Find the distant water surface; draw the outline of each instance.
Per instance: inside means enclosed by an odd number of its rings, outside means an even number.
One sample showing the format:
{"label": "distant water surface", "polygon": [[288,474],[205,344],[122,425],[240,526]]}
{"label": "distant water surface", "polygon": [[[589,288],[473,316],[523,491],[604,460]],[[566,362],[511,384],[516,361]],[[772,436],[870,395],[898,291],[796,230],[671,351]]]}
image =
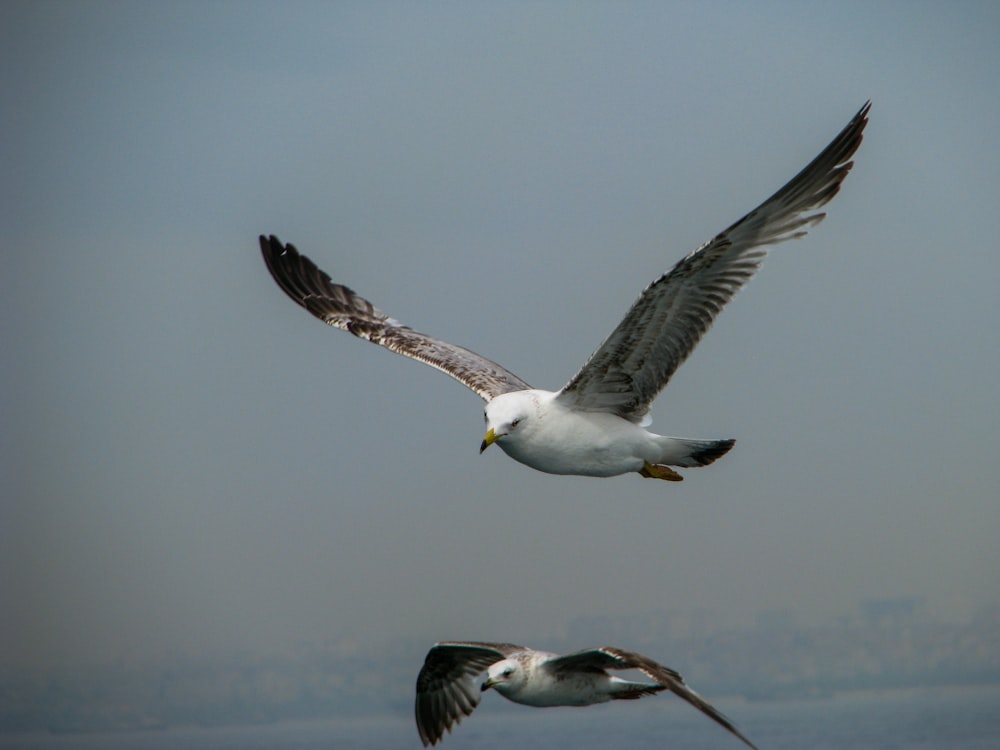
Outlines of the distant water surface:
{"label": "distant water surface", "polygon": [[[1000,685],[987,687],[851,692],[826,699],[758,703],[717,701],[719,707],[763,750],[895,750],[997,750],[1000,746]],[[744,745],[705,717],[676,700],[648,698],[638,703],[616,703],[582,709],[536,709],[509,705],[497,696],[488,695],[479,709],[438,746],[446,749],[523,750],[560,748],[634,750],[658,748],[677,750],[736,750]],[[203,729],[187,728],[134,732],[54,735],[38,733],[0,736],[0,748],[15,750],[174,750],[302,750],[422,748],[411,718],[407,715],[372,719],[331,720]]]}

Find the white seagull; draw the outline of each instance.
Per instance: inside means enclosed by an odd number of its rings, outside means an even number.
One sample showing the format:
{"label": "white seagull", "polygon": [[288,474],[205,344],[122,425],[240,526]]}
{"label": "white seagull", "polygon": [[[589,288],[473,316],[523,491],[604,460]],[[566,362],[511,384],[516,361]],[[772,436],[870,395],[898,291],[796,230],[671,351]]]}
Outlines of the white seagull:
{"label": "white seagull", "polygon": [[680,482],[682,476],[669,467],[707,466],[730,450],[735,440],[703,440],[663,436],[647,431],[649,405],[701,339],[725,304],[757,271],[766,253],[765,246],[801,237],[826,216],[817,210],[835,196],[851,167],[868,119],[870,103],[866,103],[836,138],[794,178],[761,205],[688,255],[644,290],[623,319],[578,372],[558,391],[537,390],[502,366],[467,349],[418,332],[389,317],[345,285],[337,284],[291,244],[284,245],[274,236],[259,238],[263,257],[276,283],[297,303],[324,322],[403,355],[435,367],[466,385],[485,400],[486,433],[479,452],[495,442],[515,460],[546,473],[606,477],[637,471],[642,476]]}
{"label": "white seagull", "polygon": [[[513,702],[536,707],[583,706],[620,699],[631,700],[669,690],[720,724],[753,749],[757,749],[725,716],[686,685],[680,674],[640,654],[613,647],[603,647],[581,651],[562,656],[510,644],[474,642],[441,642],[432,647],[417,678],[415,712],[417,727],[424,746],[434,745],[465,716],[469,716],[480,702],[482,693],[491,688]],[[607,670],[630,670],[639,670],[654,682],[634,682],[609,674]],[[485,672],[486,679],[478,684],[475,678]]]}

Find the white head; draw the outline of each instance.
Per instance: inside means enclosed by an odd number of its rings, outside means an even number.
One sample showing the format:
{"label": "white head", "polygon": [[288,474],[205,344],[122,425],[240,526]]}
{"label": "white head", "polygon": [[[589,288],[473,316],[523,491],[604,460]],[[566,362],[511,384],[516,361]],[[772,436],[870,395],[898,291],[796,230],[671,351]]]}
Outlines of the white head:
{"label": "white head", "polygon": [[481,446],[481,453],[494,442],[512,438],[527,427],[539,412],[539,395],[536,391],[524,390],[499,395],[486,404],[484,413],[487,431]]}
{"label": "white head", "polygon": [[506,659],[495,663],[488,668],[486,680],[482,683],[481,690],[484,692],[493,687],[502,695],[507,695],[515,693],[523,687],[527,680],[527,676],[521,663],[514,659]]}

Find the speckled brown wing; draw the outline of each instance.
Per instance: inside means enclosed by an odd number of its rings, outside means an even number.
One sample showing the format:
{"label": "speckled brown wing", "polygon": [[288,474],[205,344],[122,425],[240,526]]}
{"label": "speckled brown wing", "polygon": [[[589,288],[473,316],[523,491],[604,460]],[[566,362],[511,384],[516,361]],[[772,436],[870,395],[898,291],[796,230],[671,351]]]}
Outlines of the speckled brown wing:
{"label": "speckled brown wing", "polygon": [[695,347],[725,305],[757,271],[766,253],[764,246],[802,237],[826,215],[818,210],[835,196],[853,164],[850,160],[862,142],[862,132],[868,122],[869,102],[813,161],[768,200],[689,255],[646,288],[616,328],[557,396],[570,407],[586,411],[606,411],[640,424],[648,411],[650,404]]}
{"label": "speckled brown wing", "polygon": [[441,642],[434,645],[428,653],[416,683],[415,715],[418,731],[424,746],[435,745],[452,726],[471,714],[481,700],[481,688],[472,679],[486,670],[491,665],[525,649],[512,644],[477,642]]}
{"label": "speckled brown wing", "polygon": [[662,665],[638,653],[615,647],[607,646],[564,655],[547,663],[554,672],[569,670],[575,671],[614,670],[637,669],[658,684],[664,687],[711,718],[755,750],[756,746],[736,728],[734,724],[722,713],[689,687],[678,672]]}
{"label": "speckled brown wing", "polygon": [[451,376],[488,401],[500,394],[530,388],[528,384],[498,364],[462,347],[445,342],[407,327],[383,313],[368,301],[346,286],[332,282],[331,278],[291,244],[284,244],[275,236],[266,237],[261,235],[260,246],[264,260],[274,280],[289,297],[322,321],[394,352],[427,364]]}

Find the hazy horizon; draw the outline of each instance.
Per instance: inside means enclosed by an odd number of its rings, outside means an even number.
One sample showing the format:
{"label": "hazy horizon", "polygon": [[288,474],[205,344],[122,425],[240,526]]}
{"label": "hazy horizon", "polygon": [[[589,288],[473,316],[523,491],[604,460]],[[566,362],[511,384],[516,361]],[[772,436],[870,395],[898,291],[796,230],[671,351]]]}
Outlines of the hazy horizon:
{"label": "hazy horizon", "polygon": [[[5,251],[0,536],[0,666],[89,663],[132,654],[241,648],[264,653],[301,641],[534,640],[578,618],[647,611],[710,612],[743,624],[765,610],[787,610],[806,623],[853,609],[863,599],[921,596],[932,615],[957,620],[1000,598],[1000,505],[992,472],[1000,414],[998,308],[1000,58],[994,45],[1000,10],[992,5],[748,4],[260,4],[11,2],[1,9]],[[274,233],[403,323],[478,351],[540,388],[560,388],[601,341],[647,283],[780,187],[825,146],[869,98],[872,119],[843,190],[808,237],[773,248],[759,275],[731,304],[653,406],[653,429],[666,434],[738,440],[731,454],[675,484],[628,476],[605,480],[542,475],[492,449],[481,456],[482,400],[446,376],[321,325],[278,290],[261,261],[256,236]]]}

